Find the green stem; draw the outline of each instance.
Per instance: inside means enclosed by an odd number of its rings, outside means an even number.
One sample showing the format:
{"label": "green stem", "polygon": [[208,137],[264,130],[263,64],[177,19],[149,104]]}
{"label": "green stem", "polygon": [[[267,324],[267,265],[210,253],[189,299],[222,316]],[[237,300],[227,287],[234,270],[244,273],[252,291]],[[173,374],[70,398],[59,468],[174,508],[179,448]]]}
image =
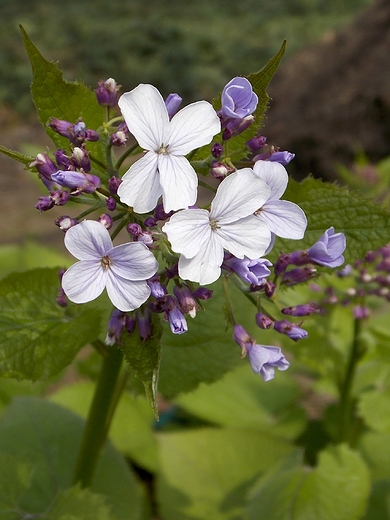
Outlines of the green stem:
{"label": "green stem", "polygon": [[83,489],[91,485],[100,454],[106,440],[111,420],[113,414],[112,407],[112,403],[115,399],[117,402],[116,392],[118,377],[123,360],[123,356],[120,350],[113,347],[106,350],[107,354],[103,359],[102,365],[89,413],[82,438],[74,473],[73,484],[79,483]]}
{"label": "green stem", "polygon": [[354,333],[346,372],[345,377],[341,385],[340,390],[339,419],[339,432],[338,436],[341,443],[349,439],[350,428],[353,418],[353,399],[351,393],[356,367],[358,362],[361,357],[362,353],[359,347],[359,340],[361,328],[361,320],[355,318],[354,323]]}
{"label": "green stem", "polygon": [[128,148],[117,161],[115,166],[116,170],[119,170],[125,159],[130,155],[139,147],[138,143],[135,143],[135,144]]}

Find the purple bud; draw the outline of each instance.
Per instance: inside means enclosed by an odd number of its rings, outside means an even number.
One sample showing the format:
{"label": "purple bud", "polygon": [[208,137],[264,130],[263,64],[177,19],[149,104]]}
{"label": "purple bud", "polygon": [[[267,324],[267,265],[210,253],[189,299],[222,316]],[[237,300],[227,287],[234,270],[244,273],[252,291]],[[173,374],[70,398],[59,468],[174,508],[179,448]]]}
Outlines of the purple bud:
{"label": "purple bud", "polygon": [[167,293],[167,290],[165,285],[161,284],[160,280],[158,276],[156,276],[146,281],[148,285],[151,290],[151,294],[154,298],[159,299],[164,298]]}
{"label": "purple bud", "polygon": [[118,97],[117,94],[119,87],[116,82],[113,78],[110,78],[106,80],[100,80],[98,83],[98,87],[95,91],[96,97],[99,105],[104,106],[112,107],[116,106]]}
{"label": "purple bud", "polygon": [[143,231],[140,225],[136,223],[130,223],[129,225],[128,223],[126,230],[127,228],[128,233],[134,236],[135,237],[141,234],[142,234]]}
{"label": "purple bud", "polygon": [[246,354],[247,348],[247,344],[251,344],[255,341],[244,328],[240,325],[235,325],[234,327],[233,334],[233,338],[236,343],[241,347],[243,356]]}
{"label": "purple bud", "polygon": [[73,165],[77,168],[82,168],[85,173],[89,172],[91,168],[91,164],[89,159],[89,155],[87,151],[83,148],[81,147],[74,147],[71,158]]}
{"label": "purple bud", "polygon": [[222,267],[227,270],[235,272],[240,278],[250,284],[253,284],[257,286],[261,286],[265,283],[265,279],[270,275],[270,270],[267,268],[273,264],[266,259],[259,259],[251,260],[245,257],[242,259],[238,259],[231,255],[225,255],[225,258]]}
{"label": "purple bud", "polygon": [[70,132],[74,125],[68,121],[62,120],[53,117],[51,118],[50,119],[49,126],[56,132],[64,137],[69,138],[70,138]]}
{"label": "purple bud", "polygon": [[54,154],[57,163],[59,168],[56,168],[56,171],[58,171],[58,169],[67,170],[71,168],[72,163],[71,159],[67,156],[64,150],[60,149],[58,149]]}
{"label": "purple bud", "polygon": [[52,174],[52,179],[56,182],[62,186],[69,188],[74,192],[78,193],[82,192],[89,193],[93,193],[96,189],[100,187],[101,183],[99,177],[89,174],[85,174],[81,172],[73,171],[63,171],[59,170],[54,174]]}
{"label": "purple bud", "polygon": [[56,302],[59,306],[64,308],[67,307],[68,303],[68,300],[66,295],[62,287],[60,287],[57,294],[56,298]]}
{"label": "purple bud", "polygon": [[370,311],[368,307],[363,305],[358,305],[353,308],[353,312],[355,319],[361,320],[363,319],[367,319],[370,315]]}
{"label": "purple bud", "polygon": [[112,146],[122,146],[126,144],[127,140],[127,136],[125,132],[121,131],[118,130],[115,134],[114,132],[110,137],[109,142]]}
{"label": "purple bud", "polygon": [[266,142],[266,138],[267,137],[258,135],[252,138],[245,143],[245,144],[252,153],[256,152],[265,146]]}
{"label": "purple bud", "polygon": [[58,190],[52,193],[51,194],[51,198],[55,205],[59,206],[63,206],[67,203],[71,196],[70,192],[69,192],[65,190]]}
{"label": "purple bud", "polygon": [[348,264],[345,267],[340,270],[336,271],[337,276],[341,278],[342,278],[346,277],[350,275],[352,271],[352,265]]}
{"label": "purple bud", "polygon": [[55,225],[57,225],[61,230],[65,232],[73,226],[78,224],[77,220],[68,216],[64,216],[57,218],[55,221]]}
{"label": "purple bud", "polygon": [[296,305],[298,306],[284,308],[281,310],[282,314],[293,316],[306,316],[314,314],[319,312],[319,308],[315,302],[312,302],[308,304]]}
{"label": "purple bud", "polygon": [[213,295],[213,291],[207,288],[203,287],[199,287],[193,291],[193,296],[197,299],[203,300],[207,300],[211,298]]}
{"label": "purple bud", "polygon": [[116,195],[119,187],[122,182],[123,181],[119,178],[115,176],[112,176],[108,181],[108,188],[110,192],[112,195]]}
{"label": "purple bud", "polygon": [[165,221],[173,215],[174,211],[170,211],[169,213],[165,213],[164,209],[163,208],[163,204],[158,204],[155,209],[154,212],[154,216],[157,221]]}
{"label": "purple bud", "polygon": [[277,260],[275,264],[274,271],[275,275],[278,276],[283,275],[290,264],[290,254],[282,253],[281,253]]}
{"label": "purple bud", "polygon": [[258,312],[255,317],[256,323],[260,329],[269,329],[274,326],[273,325],[273,320],[266,315],[260,312]]}
{"label": "purple bud", "polygon": [[107,334],[105,340],[105,344],[111,346],[116,343],[120,343],[122,332],[125,325],[126,317],[125,313],[117,309],[115,309],[112,313],[108,323],[108,327]]}
{"label": "purple bud", "polygon": [[131,334],[134,332],[136,324],[136,319],[133,313],[129,313],[131,314],[126,315],[125,326],[126,329],[129,334]]}
{"label": "purple bud", "polygon": [[151,314],[149,309],[145,308],[143,314],[141,310],[137,310],[136,316],[138,327],[139,332],[141,339],[146,340],[150,338],[152,334]]}
{"label": "purple bud", "polygon": [[176,263],[170,268],[166,268],[166,275],[167,279],[171,279],[177,277],[178,275],[178,263]]}
{"label": "purple bud", "polygon": [[144,226],[147,227],[153,227],[157,225],[157,222],[155,218],[150,216],[151,217],[147,217],[144,221]]}
{"label": "purple bud", "polygon": [[251,126],[254,121],[254,116],[249,115],[241,119],[233,119],[229,121],[226,125],[225,129],[223,130],[222,137],[223,140],[227,140],[240,134],[244,131]]}
{"label": "purple bud", "polygon": [[176,93],[172,93],[167,96],[167,97],[165,101],[166,108],[170,119],[176,114],[179,108],[182,101],[182,98]]}
{"label": "purple bud", "polygon": [[189,287],[183,284],[181,287],[175,285],[173,289],[174,294],[176,297],[181,309],[184,314],[189,314],[193,318],[194,318],[199,307]]}
{"label": "purple bud", "polygon": [[308,251],[304,250],[298,250],[290,254],[290,263],[294,265],[299,266],[305,265],[311,262],[310,257],[309,259]]}
{"label": "purple bud", "polygon": [[272,297],[274,294],[276,287],[276,285],[271,281],[267,280],[263,286],[265,291],[265,293],[268,298],[272,298]]}
{"label": "purple bud", "polygon": [[317,269],[307,266],[300,268],[296,268],[286,272],[283,276],[282,281],[286,286],[291,286],[296,284],[305,282],[310,279],[317,275]]}
{"label": "purple bud", "polygon": [[59,186],[52,180],[51,175],[57,171],[58,169],[54,162],[50,159],[46,153],[44,154],[38,154],[33,162],[29,164],[29,167],[34,167],[38,170],[38,174],[40,178],[45,185],[48,191],[54,191]]}
{"label": "purple bud", "polygon": [[44,197],[39,197],[39,198],[35,206],[35,208],[39,210],[42,214],[43,211],[47,211],[53,207],[54,203],[51,197],[52,196],[42,196]]}
{"label": "purple bud", "polygon": [[233,168],[232,168],[225,164],[221,162],[217,161],[213,161],[211,164],[210,173],[214,178],[220,180],[220,179],[224,179],[227,175],[233,171],[234,171]]}
{"label": "purple bud", "polygon": [[258,97],[253,91],[251,83],[246,78],[240,77],[236,77],[227,83],[222,92],[221,99],[222,106],[220,112],[223,119],[242,119],[254,112],[257,106],[258,101]]}
{"label": "purple bud", "polygon": [[213,144],[211,148],[211,153],[214,158],[217,159],[221,157],[223,153],[224,149],[223,145],[218,142],[217,142]]}
{"label": "purple bud", "polygon": [[115,198],[111,196],[109,196],[106,200],[106,206],[109,211],[114,211],[116,208],[117,204]]}
{"label": "purple bud", "polygon": [[87,129],[85,135],[85,140],[88,141],[95,142],[99,140],[99,135],[95,130],[89,129]]}
{"label": "purple bud", "polygon": [[294,159],[295,155],[296,154],[286,151],[279,151],[272,153],[268,160],[270,161],[277,162],[283,165],[287,165],[288,164]]}
{"label": "purple bud", "polygon": [[96,220],[100,223],[108,230],[111,229],[113,222],[113,220],[111,216],[107,214],[103,214],[99,216],[100,217]]}
{"label": "purple bud", "polygon": [[274,325],[274,329],[278,332],[286,335],[290,338],[295,341],[306,338],[308,336],[308,332],[301,328],[296,324],[290,322],[286,320],[281,320],[279,321],[275,321]]}
{"label": "purple bud", "polygon": [[183,314],[179,308],[179,306],[175,298],[168,295],[164,307],[165,319],[168,321],[171,329],[171,332],[175,334],[181,334],[187,332],[188,329],[186,320]]}
{"label": "purple bud", "polygon": [[378,271],[381,271],[390,272],[390,257],[384,257],[383,260],[380,261],[376,267],[377,272]]}
{"label": "purple bud", "polygon": [[84,122],[80,120],[69,129],[69,138],[72,144],[77,145],[81,144],[85,141],[86,137],[86,126]]}
{"label": "purple bud", "polygon": [[320,238],[308,251],[308,255],[311,261],[311,262],[324,266],[333,268],[342,265],[344,261],[343,253],[346,247],[346,239],[343,233],[334,233],[334,227],[327,229]]}
{"label": "purple bud", "polygon": [[139,234],[134,236],[134,241],[142,242],[143,243],[148,247],[153,249],[154,243],[154,239],[152,233],[149,231],[143,231]]}

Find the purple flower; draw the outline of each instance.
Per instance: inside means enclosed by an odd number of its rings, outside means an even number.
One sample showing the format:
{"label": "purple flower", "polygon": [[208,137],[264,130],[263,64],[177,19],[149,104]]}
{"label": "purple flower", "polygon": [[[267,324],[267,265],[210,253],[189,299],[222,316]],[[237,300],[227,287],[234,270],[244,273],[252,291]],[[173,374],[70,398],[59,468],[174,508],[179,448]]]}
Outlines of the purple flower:
{"label": "purple flower", "polygon": [[189,314],[193,318],[194,318],[199,307],[191,291],[188,286],[183,284],[181,287],[175,285],[173,289],[174,294],[176,297],[181,309],[184,314]]}
{"label": "purple flower", "polygon": [[179,307],[177,300],[172,296],[168,295],[164,306],[165,318],[169,323],[172,333],[177,334],[181,334],[186,333],[188,329],[186,320],[184,316]]}
{"label": "purple flower", "polygon": [[303,304],[291,307],[288,307],[281,309],[282,314],[293,316],[307,316],[319,312],[319,308],[317,304],[314,302],[312,302],[307,304]]}
{"label": "purple flower", "polygon": [[262,285],[267,277],[270,275],[270,271],[267,267],[273,265],[270,261],[262,258],[251,260],[245,257],[242,259],[237,258],[232,255],[225,254],[225,258],[222,267],[226,269],[234,272],[242,279],[248,283],[258,286]]}
{"label": "purple flower", "polygon": [[108,323],[107,332],[105,340],[105,345],[111,346],[116,343],[120,343],[122,332],[125,325],[126,320],[126,316],[121,310],[115,309],[112,313]]}
{"label": "purple flower", "polygon": [[344,263],[343,253],[346,247],[346,236],[342,233],[334,233],[334,227],[327,229],[321,237],[307,252],[311,262],[324,266],[333,268],[338,267]]}
{"label": "purple flower", "polygon": [[29,167],[34,167],[38,170],[38,174],[40,178],[48,190],[49,191],[53,191],[59,188],[59,185],[52,180],[51,175],[56,172],[58,168],[52,160],[48,156],[45,152],[44,154],[38,154],[33,162],[29,164]]}
{"label": "purple flower", "polygon": [[275,321],[274,325],[274,329],[278,332],[286,335],[290,338],[295,341],[306,338],[308,336],[308,332],[297,325],[286,320],[281,320],[279,321]]}
{"label": "purple flower", "polygon": [[51,176],[53,180],[63,187],[67,187],[76,192],[93,193],[96,189],[100,187],[101,183],[100,179],[96,176],[91,174],[85,174],[81,172],[75,171],[63,171],[59,170]]}
{"label": "purple flower", "polygon": [[170,93],[165,100],[165,105],[167,109],[168,115],[170,119],[176,114],[179,108],[182,101],[182,98],[176,93]]}
{"label": "purple flower", "polygon": [[105,106],[112,107],[116,106],[118,98],[117,94],[119,87],[116,82],[113,78],[110,78],[106,80],[100,80],[98,83],[98,87],[95,91],[96,97],[98,102],[101,106]]}
{"label": "purple flower", "polygon": [[253,113],[257,107],[258,99],[257,95],[253,92],[251,83],[246,78],[240,77],[234,77],[224,88],[221,97],[222,106],[220,112],[224,119],[241,119]]}
{"label": "purple flower", "polygon": [[265,382],[274,378],[275,368],[277,368],[281,371],[287,370],[290,364],[282,353],[280,348],[272,346],[265,346],[256,344],[256,340],[249,335],[242,326],[236,325],[234,328],[234,339],[242,349],[243,355],[244,357],[247,353],[253,372],[258,375],[259,372]]}

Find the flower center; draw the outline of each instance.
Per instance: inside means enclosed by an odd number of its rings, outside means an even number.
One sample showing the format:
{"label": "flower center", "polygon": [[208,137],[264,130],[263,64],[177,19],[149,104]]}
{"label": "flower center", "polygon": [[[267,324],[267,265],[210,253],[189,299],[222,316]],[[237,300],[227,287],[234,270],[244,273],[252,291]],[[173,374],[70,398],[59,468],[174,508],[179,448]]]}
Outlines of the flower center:
{"label": "flower center", "polygon": [[159,154],[166,155],[170,152],[168,152],[169,145],[166,145],[166,147],[163,143],[157,153]]}
{"label": "flower center", "polygon": [[108,270],[111,264],[111,260],[108,256],[105,256],[101,259],[101,263],[104,269]]}
{"label": "flower center", "polygon": [[216,220],[210,220],[210,225],[212,230],[214,231],[220,228],[220,226],[218,226],[218,221]]}
{"label": "flower center", "polygon": [[258,209],[254,212],[254,215],[258,216],[259,215],[260,215],[263,210],[263,207],[262,207]]}

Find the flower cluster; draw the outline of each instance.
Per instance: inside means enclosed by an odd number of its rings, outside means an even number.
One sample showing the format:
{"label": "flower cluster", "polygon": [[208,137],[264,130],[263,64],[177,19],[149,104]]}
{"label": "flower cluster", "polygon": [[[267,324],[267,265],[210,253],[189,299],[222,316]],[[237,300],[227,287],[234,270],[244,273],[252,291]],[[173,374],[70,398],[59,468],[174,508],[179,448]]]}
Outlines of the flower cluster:
{"label": "flower cluster", "polygon": [[[78,199],[79,195],[91,207],[73,219],[65,214],[56,221],[65,232],[65,247],[79,260],[62,275],[62,291],[57,298],[60,305],[66,305],[66,297],[74,303],[90,302],[105,290],[115,308],[108,325],[106,344],[120,343],[123,332],[133,333],[136,326],[143,340],[150,338],[152,324],[151,313],[159,313],[176,335],[188,331],[186,316],[193,318],[202,307],[200,301],[211,297],[212,290],[194,284],[208,285],[218,280],[222,274],[241,281],[242,289],[253,294],[262,292],[272,300],[279,285],[290,285],[307,280],[316,274],[315,264],[334,267],[342,264],[345,238],[331,228],[309,250],[280,255],[274,267],[266,257],[273,247],[276,237],[295,240],[303,239],[307,225],[305,213],[295,203],[282,199],[288,183],[288,175],[285,166],[295,155],[270,145],[266,150],[266,138],[255,130],[238,155],[246,161],[238,169],[228,154],[229,142],[256,122],[258,98],[247,78],[235,77],[227,84],[221,93],[221,108],[217,111],[207,101],[198,101],[180,109],[182,98],[174,92],[164,99],[154,85],[142,84],[118,97],[119,87],[112,78],[100,81],[95,91],[98,102],[103,108],[106,120],[97,130],[88,129],[82,119],[75,123],[51,118],[49,125],[53,130],[69,140],[69,152],[58,148],[52,160],[47,153],[39,154],[30,166],[36,169],[49,194],[37,203],[40,212]],[[261,374],[264,380],[273,379],[275,367],[285,371],[289,365],[278,347],[261,346],[235,321],[230,308],[235,339],[249,359],[254,371]],[[261,329],[272,328],[296,341],[308,335],[300,326],[285,319],[274,319],[257,306],[256,322]],[[318,310],[309,304],[284,309],[282,313],[292,316],[306,316]],[[104,136],[101,146],[105,147],[106,165],[93,156],[98,136]],[[215,193],[210,203],[197,195],[199,183]],[[210,182],[198,180],[197,166],[210,171]],[[128,235],[121,245],[114,246],[112,240],[126,230]],[[116,152],[131,139],[136,141],[117,159]],[[105,209],[95,220],[83,220],[88,214]],[[131,160],[122,176],[121,166],[130,155]],[[121,116],[109,117],[118,106]],[[197,154],[206,148],[208,152],[197,159]]]}

